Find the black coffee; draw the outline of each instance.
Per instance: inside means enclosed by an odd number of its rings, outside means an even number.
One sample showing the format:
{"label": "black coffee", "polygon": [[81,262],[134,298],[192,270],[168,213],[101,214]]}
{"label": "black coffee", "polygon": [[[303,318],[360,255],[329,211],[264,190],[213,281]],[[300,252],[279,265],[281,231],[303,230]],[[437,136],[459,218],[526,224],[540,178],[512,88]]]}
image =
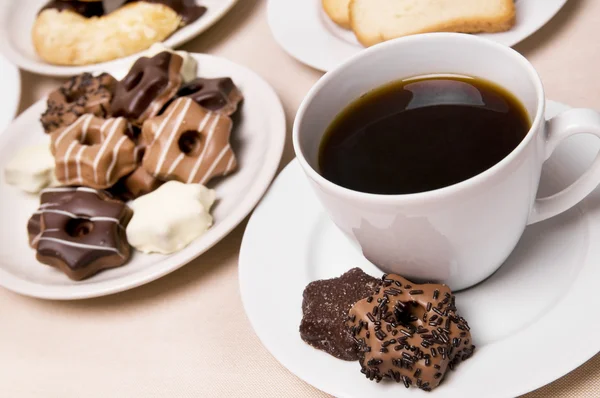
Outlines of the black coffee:
{"label": "black coffee", "polygon": [[358,191],[381,194],[406,194],[428,191],[452,185],[470,178],[488,169],[503,159],[519,145],[531,126],[526,109],[511,93],[495,84],[481,79],[457,76],[415,78],[391,83],[367,93],[343,110],[329,126],[321,143],[319,158],[320,173],[327,179],[341,186]]}

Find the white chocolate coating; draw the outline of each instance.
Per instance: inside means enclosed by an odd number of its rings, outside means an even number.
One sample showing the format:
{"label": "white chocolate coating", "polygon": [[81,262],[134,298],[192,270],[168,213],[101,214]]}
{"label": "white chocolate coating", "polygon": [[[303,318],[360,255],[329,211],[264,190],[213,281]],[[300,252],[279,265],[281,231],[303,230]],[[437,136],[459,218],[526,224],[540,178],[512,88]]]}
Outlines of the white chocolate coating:
{"label": "white chocolate coating", "polygon": [[145,253],[157,253],[168,254],[181,250],[195,239],[203,234],[212,224],[213,219],[209,211],[216,198],[215,191],[200,184],[185,184],[175,181],[169,181],[156,190],[133,201],[130,206],[135,212],[126,230],[129,243],[138,250]]}
{"label": "white chocolate coating", "polygon": [[50,150],[49,144],[34,145],[20,149],[6,166],[4,171],[5,179],[8,184],[13,185],[26,192],[31,193],[38,193],[44,188],[51,185],[56,185],[56,180],[54,176],[55,162]]}
{"label": "white chocolate coating", "polygon": [[183,83],[186,83],[196,78],[197,76],[197,62],[188,52],[182,51],[175,51],[165,46],[161,43],[154,43],[153,45],[143,52],[141,53],[141,57],[151,57],[165,51],[179,55],[183,58],[183,63],[181,69],[181,75]]}

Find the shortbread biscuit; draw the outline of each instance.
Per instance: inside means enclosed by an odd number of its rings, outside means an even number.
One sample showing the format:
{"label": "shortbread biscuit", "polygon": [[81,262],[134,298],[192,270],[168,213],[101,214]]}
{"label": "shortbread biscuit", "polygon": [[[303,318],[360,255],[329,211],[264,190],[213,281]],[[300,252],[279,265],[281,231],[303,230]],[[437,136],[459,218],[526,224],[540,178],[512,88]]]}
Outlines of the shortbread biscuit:
{"label": "shortbread biscuit", "polygon": [[350,25],[349,6],[350,0],[322,0],[322,5],[325,12],[333,22],[346,29],[350,29]]}
{"label": "shortbread biscuit", "polygon": [[497,32],[509,30],[515,23],[515,8],[513,0],[490,0],[486,1],[476,0],[350,0],[349,9],[351,27],[359,41],[366,46],[370,46],[388,40],[408,35],[431,32],[461,32],[466,33],[489,32]]}

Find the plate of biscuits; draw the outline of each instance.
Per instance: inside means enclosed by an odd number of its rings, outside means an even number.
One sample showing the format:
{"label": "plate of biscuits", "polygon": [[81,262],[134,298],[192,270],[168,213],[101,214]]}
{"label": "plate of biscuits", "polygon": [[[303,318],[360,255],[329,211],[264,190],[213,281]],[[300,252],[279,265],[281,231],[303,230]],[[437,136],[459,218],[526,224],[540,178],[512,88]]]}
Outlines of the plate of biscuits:
{"label": "plate of biscuits", "polygon": [[560,10],[567,0],[441,0],[312,0],[292,3],[284,0],[270,0],[268,7],[268,21],[272,32],[279,45],[294,58],[318,70],[329,71],[365,48],[387,40],[414,34],[434,32],[456,32],[477,34],[508,46],[512,46],[525,39],[543,26]]}
{"label": "plate of biscuits", "polygon": [[213,25],[233,7],[238,0],[26,0],[15,2],[4,2],[0,6],[0,20],[3,28],[0,47],[5,56],[21,68],[39,74],[68,77],[92,70],[103,71],[108,69],[113,61],[124,58],[136,59],[140,53],[156,43],[162,43],[167,47],[172,48],[192,39]]}
{"label": "plate of biscuits", "polygon": [[267,83],[250,70],[221,58],[154,47],[152,51],[132,63],[124,62],[111,72],[77,74],[25,111],[0,135],[1,203],[0,285],[21,294],[48,299],[80,299],[105,295],[129,289],[154,280],[181,267],[210,248],[224,237],[247,216],[267,189],[279,165],[285,140],[285,118],[279,98]]}

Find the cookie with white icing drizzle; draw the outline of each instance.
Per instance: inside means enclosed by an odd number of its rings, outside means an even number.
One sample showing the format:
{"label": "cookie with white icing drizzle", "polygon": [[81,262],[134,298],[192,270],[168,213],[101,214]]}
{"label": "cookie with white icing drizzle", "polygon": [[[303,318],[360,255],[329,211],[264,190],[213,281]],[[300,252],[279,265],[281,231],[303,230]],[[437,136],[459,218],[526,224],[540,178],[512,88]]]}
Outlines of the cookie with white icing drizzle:
{"label": "cookie with white icing drizzle", "polygon": [[[84,187],[64,187],[62,188],[50,188],[42,191],[42,203],[39,209],[31,218],[28,227],[32,246],[36,247],[38,261],[56,268],[65,273],[70,279],[78,281],[89,277],[105,269],[121,266],[130,259],[131,249],[126,236],[126,228],[133,214],[132,210],[121,201],[114,199],[106,192]],[[36,224],[39,230],[36,235]]]}
{"label": "cookie with white icing drizzle", "polygon": [[110,111],[112,116],[120,116],[125,117],[133,123],[141,126],[147,119],[157,115],[164,106],[176,93],[182,82],[181,72],[184,59],[177,54],[165,51],[150,58],[142,57],[135,62],[126,76],[116,84],[115,92]]}
{"label": "cookie with white icing drizzle", "polygon": [[56,166],[55,171],[56,178],[61,185],[75,186],[80,185],[100,189],[111,187],[122,177],[132,172],[137,167],[136,150],[136,145],[128,135],[128,121],[122,118],[101,119],[90,114],[86,114],[77,119],[73,124],[58,130],[51,134],[51,150],[55,157]]}
{"label": "cookie with white icing drizzle", "polygon": [[143,167],[152,175],[164,181],[175,180],[185,183],[196,183],[205,184],[216,176],[225,176],[235,171],[237,164],[235,155],[230,144],[230,138],[232,123],[231,119],[224,115],[208,111],[189,98],[179,98],[170,105],[162,115],[150,119],[144,123],[142,131],[145,141],[150,143],[146,150],[143,160]]}

